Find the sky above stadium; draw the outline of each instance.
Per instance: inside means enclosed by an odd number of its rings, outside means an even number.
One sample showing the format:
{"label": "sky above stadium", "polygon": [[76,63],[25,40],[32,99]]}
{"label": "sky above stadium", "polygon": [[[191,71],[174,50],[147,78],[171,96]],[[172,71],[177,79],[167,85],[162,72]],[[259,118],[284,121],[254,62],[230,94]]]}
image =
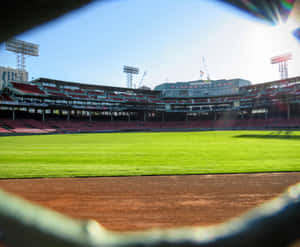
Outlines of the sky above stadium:
{"label": "sky above stadium", "polygon": [[[253,19],[231,7],[212,0],[116,0],[103,3],[97,2],[19,36],[17,38],[40,45],[40,57],[27,57],[26,64],[30,79],[41,77],[85,83],[126,87],[126,77],[123,71],[123,64],[140,68],[140,74],[134,77],[134,83],[138,85],[145,70],[147,72],[143,83],[152,88],[164,82],[200,80],[200,70],[209,73],[211,79],[222,79],[241,78],[249,80],[255,84],[279,79],[278,67],[270,64],[270,57],[289,52],[293,52],[293,60],[289,62],[289,73],[290,77],[300,75],[300,43],[289,33],[292,19],[285,25],[271,26]],[[15,54],[5,51],[3,43],[0,47],[0,66],[16,67],[16,59]],[[206,66],[202,63],[205,56]]]}

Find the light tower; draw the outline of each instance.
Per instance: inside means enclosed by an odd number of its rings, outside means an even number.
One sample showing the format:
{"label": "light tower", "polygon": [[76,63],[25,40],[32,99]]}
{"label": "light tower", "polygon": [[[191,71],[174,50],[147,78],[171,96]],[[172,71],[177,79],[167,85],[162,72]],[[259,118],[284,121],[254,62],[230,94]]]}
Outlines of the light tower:
{"label": "light tower", "polygon": [[139,73],[139,69],[135,67],[125,66],[123,68],[123,72],[127,74],[127,86],[128,88],[132,88],[132,76],[133,74],[137,74]]}
{"label": "light tower", "polygon": [[24,76],[26,66],[25,63],[25,55],[34,56],[39,56],[39,46],[36,44],[31,43],[16,39],[10,39],[5,43],[6,47],[6,50],[16,53],[17,63],[18,76],[18,80],[22,81]]}
{"label": "light tower", "polygon": [[292,55],[291,53],[288,53],[273,57],[271,59],[271,64],[279,64],[279,67],[280,79],[284,79],[288,78],[288,60],[290,60],[292,59]]}

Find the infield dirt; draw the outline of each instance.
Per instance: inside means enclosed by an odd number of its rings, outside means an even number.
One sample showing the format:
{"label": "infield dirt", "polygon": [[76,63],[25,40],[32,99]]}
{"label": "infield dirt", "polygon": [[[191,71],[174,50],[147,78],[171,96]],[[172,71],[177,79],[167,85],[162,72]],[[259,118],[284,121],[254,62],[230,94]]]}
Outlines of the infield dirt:
{"label": "infield dirt", "polygon": [[119,231],[140,230],[155,227],[170,227],[204,225],[208,225],[222,222],[238,215],[280,194],[290,185],[300,182],[300,173],[287,173],[244,174],[230,175],[205,175],[124,177],[71,178],[23,179],[0,180],[0,188],[18,195],[31,201],[76,218],[95,219],[106,228]]}

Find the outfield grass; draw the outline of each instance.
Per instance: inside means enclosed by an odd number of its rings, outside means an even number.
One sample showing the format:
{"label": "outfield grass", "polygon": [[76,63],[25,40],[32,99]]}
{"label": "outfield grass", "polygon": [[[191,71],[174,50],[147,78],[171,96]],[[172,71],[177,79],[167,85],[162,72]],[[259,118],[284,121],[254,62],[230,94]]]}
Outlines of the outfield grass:
{"label": "outfield grass", "polygon": [[87,176],[117,176],[140,175],[186,174],[234,173],[255,172],[300,171],[300,132],[282,133],[267,131],[219,131],[217,132],[184,132],[150,133],[128,133],[94,134],[49,135],[35,136],[18,136],[0,137],[0,178],[62,177]]}

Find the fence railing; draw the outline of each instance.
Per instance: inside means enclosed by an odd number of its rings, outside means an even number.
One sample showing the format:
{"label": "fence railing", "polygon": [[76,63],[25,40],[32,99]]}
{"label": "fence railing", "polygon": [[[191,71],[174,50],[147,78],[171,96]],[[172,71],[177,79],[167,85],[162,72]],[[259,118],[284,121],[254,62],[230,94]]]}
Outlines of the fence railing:
{"label": "fence railing", "polygon": [[191,247],[225,247],[229,246],[258,247],[262,246],[267,247],[287,246],[291,243],[300,238],[300,183],[291,187],[284,193],[280,196],[248,212],[240,217],[218,225],[207,227],[190,227],[175,229],[142,231],[144,232],[119,233],[106,230],[94,221],[80,221],[72,219],[58,213],[33,204],[10,194],[0,191],[0,239],[7,246],[19,246],[66,247],[70,246],[101,247],[166,247],[170,246]]}

